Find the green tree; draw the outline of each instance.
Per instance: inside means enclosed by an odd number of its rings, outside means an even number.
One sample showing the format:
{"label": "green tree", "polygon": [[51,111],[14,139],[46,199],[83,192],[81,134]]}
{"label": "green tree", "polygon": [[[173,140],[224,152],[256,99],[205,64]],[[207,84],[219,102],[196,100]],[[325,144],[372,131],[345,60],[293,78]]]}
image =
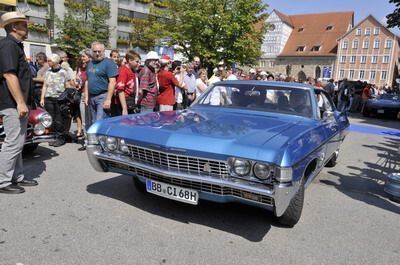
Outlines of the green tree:
{"label": "green tree", "polygon": [[65,4],[67,8],[63,20],[55,16],[55,23],[59,31],[55,40],[55,41],[59,47],[75,57],[77,56],[82,49],[90,47],[93,41],[99,41],[103,43],[107,46],[109,41],[110,29],[106,20],[108,19],[110,11],[110,7],[108,2],[102,5],[96,5],[96,0],[88,0],[80,2],[72,0],[65,0]]}
{"label": "green tree", "polygon": [[395,4],[395,10],[390,14],[386,16],[387,20],[388,27],[390,28],[399,27],[400,29],[400,0],[390,0],[389,3],[391,3]]}
{"label": "green tree", "polygon": [[149,16],[148,20],[144,20],[135,18],[131,19],[131,23],[133,27],[130,37],[130,42],[133,47],[138,47],[142,49],[147,52],[154,49],[159,38],[159,33],[155,31],[154,23],[155,21],[153,16]]}
{"label": "green tree", "polygon": [[261,43],[266,30],[265,24],[266,12],[267,7],[262,0],[166,0],[165,3],[168,9],[154,9],[153,13],[156,17],[165,19],[157,19],[157,23],[153,26],[154,31],[161,32],[160,37],[164,38],[180,52],[190,59],[197,55],[202,59],[203,66],[209,69],[222,60],[226,63],[237,63],[243,65],[250,65],[255,63],[261,54]]}

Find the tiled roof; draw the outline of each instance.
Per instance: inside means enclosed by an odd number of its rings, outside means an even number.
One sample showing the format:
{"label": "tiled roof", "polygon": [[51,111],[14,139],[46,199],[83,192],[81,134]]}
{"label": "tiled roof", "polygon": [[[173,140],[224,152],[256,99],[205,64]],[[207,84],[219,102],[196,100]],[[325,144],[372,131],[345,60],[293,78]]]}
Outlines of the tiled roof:
{"label": "tiled roof", "polygon": [[282,20],[282,22],[286,23],[288,25],[293,27],[293,25],[289,16],[284,14],[279,11],[275,9],[272,11],[275,12],[278,17]]}
{"label": "tiled roof", "polygon": [[[333,12],[329,13],[293,15],[288,16],[293,25],[293,30],[282,52],[279,56],[313,56],[317,57],[322,56],[336,56],[337,46],[337,40],[349,30],[349,25],[353,25],[354,12]],[[319,46],[319,51],[310,51],[315,46]],[[304,51],[295,51],[302,46],[304,47]],[[329,31],[328,27],[332,27]]]}

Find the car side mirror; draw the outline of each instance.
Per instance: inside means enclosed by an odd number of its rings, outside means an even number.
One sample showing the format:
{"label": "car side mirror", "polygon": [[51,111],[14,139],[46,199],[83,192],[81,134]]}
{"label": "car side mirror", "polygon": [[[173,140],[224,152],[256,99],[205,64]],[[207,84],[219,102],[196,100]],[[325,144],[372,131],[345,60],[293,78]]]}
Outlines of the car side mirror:
{"label": "car side mirror", "polygon": [[323,116],[322,119],[325,120],[332,118],[334,116],[334,112],[333,111],[329,111],[327,110],[323,112]]}

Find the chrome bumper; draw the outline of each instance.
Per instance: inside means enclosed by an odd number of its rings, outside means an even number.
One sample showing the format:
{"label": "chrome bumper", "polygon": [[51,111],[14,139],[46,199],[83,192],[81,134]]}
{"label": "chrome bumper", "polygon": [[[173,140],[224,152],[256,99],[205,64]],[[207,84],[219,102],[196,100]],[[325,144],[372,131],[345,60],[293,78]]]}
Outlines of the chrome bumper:
{"label": "chrome bumper", "polygon": [[[259,183],[248,182],[238,179],[227,177],[225,178],[201,175],[193,175],[183,172],[171,171],[161,168],[141,163],[124,156],[116,154],[103,152],[100,146],[96,145],[88,145],[86,148],[89,161],[94,169],[101,172],[111,171],[124,174],[137,176],[142,182],[146,177],[133,173],[138,171],[167,177],[171,179],[183,182],[204,183],[204,185],[218,186],[222,189],[239,190],[248,194],[258,196],[263,196],[271,198],[270,204],[261,202],[247,198],[235,196],[234,201],[238,201],[248,204],[251,204],[274,210],[276,216],[280,216],[284,213],[292,199],[299,189],[299,185],[288,183],[277,183],[270,187]],[[207,194],[203,198],[214,201],[221,202],[221,195],[216,196],[211,192],[200,191]],[[126,167],[116,167],[106,163],[109,162],[120,165],[124,165]],[[228,201],[233,201],[233,200],[225,200]]]}
{"label": "chrome bumper", "polygon": [[39,143],[52,142],[56,141],[56,135],[52,134],[48,135],[34,136],[32,138],[28,139],[25,140],[25,145],[34,144]]}

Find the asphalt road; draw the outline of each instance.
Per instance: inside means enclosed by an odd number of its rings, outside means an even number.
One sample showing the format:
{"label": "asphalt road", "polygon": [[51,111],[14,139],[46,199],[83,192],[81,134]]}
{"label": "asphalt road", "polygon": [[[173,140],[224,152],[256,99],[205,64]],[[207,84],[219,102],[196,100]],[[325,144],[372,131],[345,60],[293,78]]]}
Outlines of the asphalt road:
{"label": "asphalt road", "polygon": [[78,145],[70,144],[57,148],[44,145],[24,160],[27,178],[36,178],[41,185],[27,188],[26,193],[18,195],[0,194],[0,264],[44,265],[49,264],[251,264],[400,264],[400,205],[389,200],[382,189],[386,173],[399,171],[400,121],[369,119],[355,117],[351,119],[353,125],[350,133],[342,147],[338,166],[324,169],[307,190],[303,214],[299,223],[292,229],[280,227],[267,211],[240,205],[230,205],[202,202],[197,207],[138,192],[133,187],[130,177],[116,174],[95,172],[89,165],[85,152],[77,152]]}

